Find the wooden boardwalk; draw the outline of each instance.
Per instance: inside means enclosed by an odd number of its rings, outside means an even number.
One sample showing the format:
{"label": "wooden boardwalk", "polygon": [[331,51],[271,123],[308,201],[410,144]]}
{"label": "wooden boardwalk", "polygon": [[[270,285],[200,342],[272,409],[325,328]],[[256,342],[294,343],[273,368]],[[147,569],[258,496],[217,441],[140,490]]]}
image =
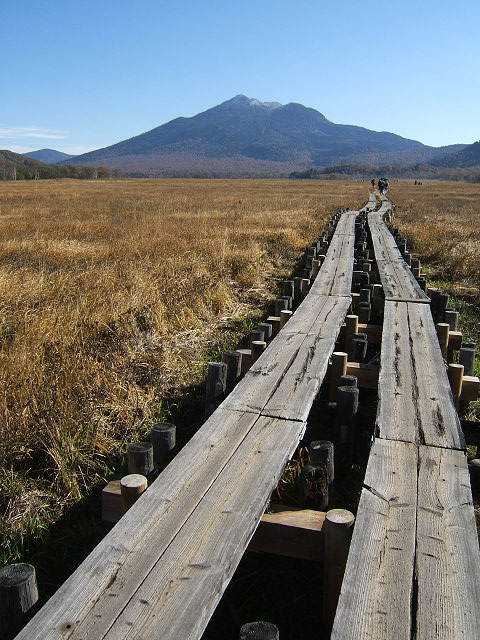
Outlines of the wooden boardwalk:
{"label": "wooden boardwalk", "polygon": [[[357,211],[341,215],[320,271],[304,301],[236,387],[165,470],[24,629],[16,640],[134,640],[193,640],[200,637],[237,566],[261,518],[271,494],[305,430],[308,413],[324,379],[341,325],[350,308]],[[382,218],[391,205],[385,199],[379,211],[367,214],[378,270],[385,294],[385,304],[376,426],[340,599],[331,638],[388,640],[480,638],[480,562],[463,436],[455,409],[427,298],[411,274]],[[377,200],[372,196],[366,208],[374,208]]]}
{"label": "wooden boardwalk", "polygon": [[140,638],[174,640],[199,638],[242,556],[289,458],[293,454],[304,431],[309,410],[319,390],[342,323],[351,301],[356,211],[341,216],[321,269],[308,295],[292,317],[234,390],[151,486],[16,638],[24,640],[69,639],[87,640]]}
{"label": "wooden boardwalk", "polygon": [[480,637],[480,559],[464,440],[449,384],[429,306],[381,218],[390,205],[385,200],[381,210],[367,215],[380,276],[386,295],[380,371],[376,435],[371,450],[336,617],[331,639],[354,639],[475,639]]}

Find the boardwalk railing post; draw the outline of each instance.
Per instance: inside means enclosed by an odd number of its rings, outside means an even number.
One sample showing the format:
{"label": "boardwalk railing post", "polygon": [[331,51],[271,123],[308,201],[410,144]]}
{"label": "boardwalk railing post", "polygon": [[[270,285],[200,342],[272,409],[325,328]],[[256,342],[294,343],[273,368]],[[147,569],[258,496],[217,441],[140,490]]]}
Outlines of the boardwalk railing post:
{"label": "boardwalk railing post", "polygon": [[459,410],[459,403],[462,390],[463,377],[464,373],[464,369],[463,365],[459,364],[448,364],[448,377],[456,409]]}
{"label": "boardwalk railing post", "polygon": [[355,434],[356,418],[358,410],[359,389],[355,386],[340,386],[338,389],[336,413],[335,414],[335,435],[334,439],[335,443],[336,457],[337,475],[339,475],[339,470],[346,471],[351,467]]}
{"label": "boardwalk railing post", "polygon": [[334,352],[332,355],[330,375],[329,402],[335,402],[337,397],[337,390],[341,376],[346,375],[347,363],[347,352]]}
{"label": "boardwalk railing post", "polygon": [[354,515],[349,511],[342,509],[334,509],[327,512],[323,529],[325,536],[324,540],[325,556],[324,564],[323,617],[326,628],[332,628],[348,555],[354,520]]}
{"label": "boardwalk railing post", "polygon": [[475,343],[464,342],[461,346],[459,353],[459,364],[462,364],[464,367],[464,374],[470,376],[474,375],[475,351]]}
{"label": "boardwalk railing post", "polygon": [[24,563],[10,565],[0,569],[0,639],[5,640],[12,640],[28,620],[38,599],[38,594],[35,571],[32,565]]}
{"label": "boardwalk railing post", "polygon": [[368,342],[367,341],[367,334],[363,333],[354,333],[351,339],[350,347],[348,353],[348,361],[354,362],[363,363],[365,359],[367,351]]}

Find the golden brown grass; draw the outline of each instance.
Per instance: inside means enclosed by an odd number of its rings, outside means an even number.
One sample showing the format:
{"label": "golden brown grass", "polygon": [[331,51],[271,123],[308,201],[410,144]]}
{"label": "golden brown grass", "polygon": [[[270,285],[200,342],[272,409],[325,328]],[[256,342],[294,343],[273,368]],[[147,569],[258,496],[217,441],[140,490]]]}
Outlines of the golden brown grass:
{"label": "golden brown grass", "polygon": [[395,206],[395,216],[394,225],[400,227],[409,240],[409,244],[431,268],[436,277],[452,284],[451,291],[468,292],[478,300],[478,290],[480,286],[480,184],[424,181],[423,185],[417,186],[412,182],[399,182],[391,184],[388,194]]}
{"label": "golden brown grass", "polygon": [[279,276],[286,276],[305,246],[323,230],[325,220],[341,206],[358,207],[368,200],[368,183],[263,181],[114,180],[102,182],[59,181],[0,183],[0,387],[1,427],[0,450],[0,532],[14,537],[56,518],[66,505],[82,497],[103,474],[106,461],[123,450],[125,442],[142,436],[165,393],[199,382],[206,351],[223,339],[233,320],[250,315],[275,297]]}

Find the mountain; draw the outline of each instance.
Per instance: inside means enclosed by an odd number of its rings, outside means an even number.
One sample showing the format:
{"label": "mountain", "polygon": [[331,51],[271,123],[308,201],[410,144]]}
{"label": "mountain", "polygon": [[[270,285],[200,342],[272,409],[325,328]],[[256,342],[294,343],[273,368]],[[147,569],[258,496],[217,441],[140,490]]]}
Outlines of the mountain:
{"label": "mountain", "polygon": [[99,165],[131,174],[156,175],[276,175],[307,167],[349,163],[406,165],[427,161],[436,156],[457,150],[464,146],[433,148],[388,132],[378,132],[351,125],[338,125],[328,120],[320,112],[296,103],[283,105],[273,102],[263,102],[240,95],[190,118],[180,117],[140,135],[107,147],[68,160],[68,164]]}
{"label": "mountain", "polygon": [[75,156],[73,156],[51,149],[46,148],[39,150],[26,153],[24,155],[44,163],[52,164],[56,164],[61,162],[66,161]]}
{"label": "mountain", "polygon": [[431,165],[439,167],[456,168],[464,168],[480,166],[480,141],[478,141],[457,151],[443,155],[429,162]]}

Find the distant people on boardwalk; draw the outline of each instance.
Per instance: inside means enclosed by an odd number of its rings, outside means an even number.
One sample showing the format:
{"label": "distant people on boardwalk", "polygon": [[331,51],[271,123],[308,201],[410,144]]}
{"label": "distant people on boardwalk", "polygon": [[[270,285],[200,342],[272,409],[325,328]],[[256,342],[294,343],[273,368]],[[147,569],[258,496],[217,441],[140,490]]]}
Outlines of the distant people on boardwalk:
{"label": "distant people on boardwalk", "polygon": [[378,181],[378,188],[381,195],[383,195],[387,193],[389,183],[388,179],[384,178],[380,178]]}

